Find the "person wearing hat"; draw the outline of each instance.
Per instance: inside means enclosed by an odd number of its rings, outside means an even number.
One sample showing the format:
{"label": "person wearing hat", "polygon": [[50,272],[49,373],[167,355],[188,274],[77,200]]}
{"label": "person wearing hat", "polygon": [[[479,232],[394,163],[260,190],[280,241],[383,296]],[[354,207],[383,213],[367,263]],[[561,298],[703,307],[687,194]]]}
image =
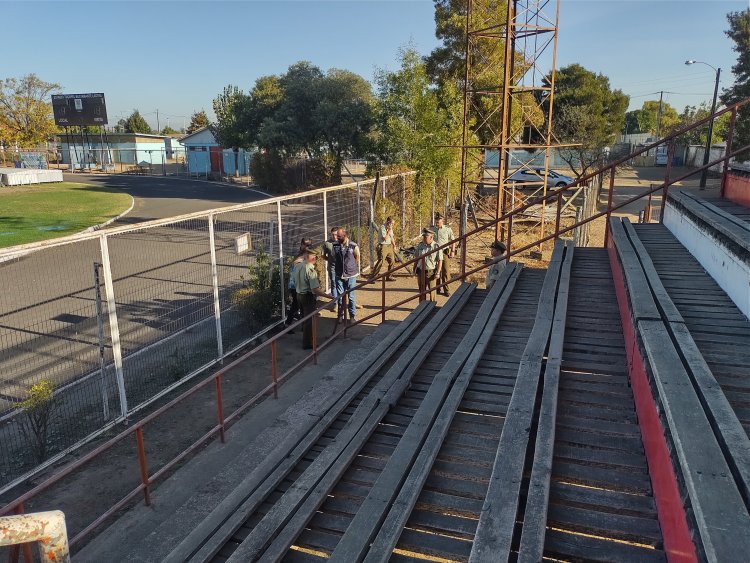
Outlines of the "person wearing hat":
{"label": "person wearing hat", "polygon": [[[385,223],[380,227],[378,235],[378,244],[376,249],[377,255],[377,260],[369,278],[374,278],[379,274],[384,262],[387,262],[387,272],[390,271],[395,263],[395,252],[397,251],[393,229],[393,219],[388,217]],[[391,274],[386,277],[387,282],[396,280]]]}
{"label": "person wearing hat", "polygon": [[[316,310],[317,304],[317,297],[321,297],[332,298],[321,289],[316,267],[317,253],[314,249],[308,247],[305,251],[302,264],[295,268],[294,272],[295,280],[295,289],[301,304],[303,317],[310,315]],[[303,325],[303,349],[313,349],[312,332],[312,317],[306,319]]]}
{"label": "person wearing hat", "polygon": [[[427,295],[428,299],[434,302],[435,298],[432,289],[437,274],[440,270],[443,258],[443,250],[434,251],[438,249],[438,245],[434,240],[434,231],[429,228],[424,228],[422,232],[422,241],[415,247],[414,258],[425,256],[423,260],[419,260],[416,264],[414,270],[415,275],[417,275],[419,292],[430,291]],[[421,270],[424,264],[424,279]]]}
{"label": "person wearing hat", "polygon": [[336,263],[336,258],[334,252],[334,246],[337,242],[337,237],[338,227],[332,227],[330,233],[330,237],[322,244],[322,251],[323,257],[326,263],[326,270],[330,285],[330,289],[332,297],[337,298],[338,296],[336,281],[336,275],[335,271]]}
{"label": "person wearing hat", "polygon": [[[442,265],[437,274],[437,284],[444,284],[442,288],[438,288],[437,293],[449,296],[450,294],[448,282],[450,278],[450,262],[454,253],[455,243],[442,250],[443,256]],[[435,223],[431,228],[435,233],[435,242],[441,247],[455,240],[455,237],[451,227],[446,224],[444,218],[440,213],[436,213],[435,218]]]}
{"label": "person wearing hat", "polygon": [[486,288],[490,289],[499,278],[506,266],[507,259],[498,260],[506,251],[506,246],[502,241],[496,240],[490,246],[492,259],[486,275]]}

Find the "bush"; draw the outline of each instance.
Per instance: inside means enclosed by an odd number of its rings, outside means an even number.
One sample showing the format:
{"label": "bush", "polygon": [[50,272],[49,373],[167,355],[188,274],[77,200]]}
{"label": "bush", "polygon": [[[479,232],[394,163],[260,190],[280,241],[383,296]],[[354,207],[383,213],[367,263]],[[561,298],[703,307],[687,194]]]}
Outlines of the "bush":
{"label": "bush", "polygon": [[47,458],[48,442],[48,430],[56,404],[56,398],[54,392],[54,384],[49,380],[44,379],[33,385],[29,390],[26,399],[19,404],[24,414],[20,420],[20,426],[23,433],[27,438],[34,443],[34,454],[38,463],[42,462]]}
{"label": "bush", "polygon": [[271,256],[263,252],[259,252],[255,258],[255,264],[248,267],[248,276],[242,278],[242,287],[232,293],[232,302],[238,309],[246,323],[254,330],[266,327],[274,320],[281,316],[282,304],[281,290],[282,286],[282,278],[278,264]]}
{"label": "bush", "polygon": [[254,182],[266,190],[275,193],[288,193],[307,188],[327,186],[340,183],[340,170],[337,175],[335,164],[331,159],[296,159],[285,158],[276,151],[270,151],[262,153],[255,153],[250,164],[250,172]]}

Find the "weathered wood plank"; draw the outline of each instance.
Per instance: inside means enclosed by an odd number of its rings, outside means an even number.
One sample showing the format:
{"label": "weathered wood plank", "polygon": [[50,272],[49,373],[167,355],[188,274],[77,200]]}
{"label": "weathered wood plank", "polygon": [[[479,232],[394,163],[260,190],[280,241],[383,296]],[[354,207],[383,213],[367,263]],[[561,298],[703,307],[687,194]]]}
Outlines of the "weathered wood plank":
{"label": "weathered wood plank", "polygon": [[[438,376],[444,383],[432,387],[433,397],[427,396],[394,454],[331,557],[332,562],[347,563],[360,560],[367,552],[366,561],[386,561],[390,555],[425,482],[473,374],[492,337],[496,327],[513,291],[521,269],[517,266],[504,284],[496,283],[485,300],[490,304],[481,310],[461,344]],[[464,473],[471,469],[464,465]]]}

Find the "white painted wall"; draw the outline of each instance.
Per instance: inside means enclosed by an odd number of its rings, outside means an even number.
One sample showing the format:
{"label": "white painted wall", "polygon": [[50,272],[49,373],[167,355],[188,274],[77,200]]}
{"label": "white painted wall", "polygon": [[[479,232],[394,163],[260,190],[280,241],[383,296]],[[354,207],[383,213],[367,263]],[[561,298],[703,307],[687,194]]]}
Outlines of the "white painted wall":
{"label": "white painted wall", "polygon": [[665,209],[664,224],[689,251],[727,294],[744,315],[750,319],[750,264],[732,252],[723,244],[713,236],[709,230],[699,225],[675,208],[669,201]]}

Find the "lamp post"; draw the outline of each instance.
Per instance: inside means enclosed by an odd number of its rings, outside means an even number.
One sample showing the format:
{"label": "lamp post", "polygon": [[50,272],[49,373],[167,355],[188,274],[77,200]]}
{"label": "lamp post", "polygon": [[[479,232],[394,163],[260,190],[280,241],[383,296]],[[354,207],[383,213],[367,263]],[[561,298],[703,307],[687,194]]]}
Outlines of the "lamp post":
{"label": "lamp post", "polygon": [[[685,61],[685,65],[699,64],[703,64],[709,67],[715,71],[715,84],[711,109],[711,118],[709,122],[706,145],[704,153],[703,166],[707,165],[709,161],[714,121],[713,114],[715,113],[716,109],[719,81],[720,81],[721,68],[717,68],[705,62],[690,59]],[[700,189],[705,189],[708,170],[704,168],[701,175],[700,184],[699,183]]]}

